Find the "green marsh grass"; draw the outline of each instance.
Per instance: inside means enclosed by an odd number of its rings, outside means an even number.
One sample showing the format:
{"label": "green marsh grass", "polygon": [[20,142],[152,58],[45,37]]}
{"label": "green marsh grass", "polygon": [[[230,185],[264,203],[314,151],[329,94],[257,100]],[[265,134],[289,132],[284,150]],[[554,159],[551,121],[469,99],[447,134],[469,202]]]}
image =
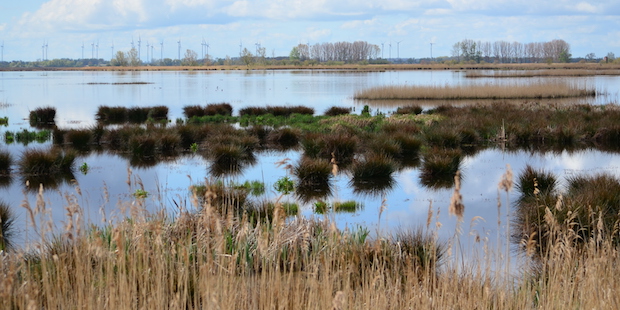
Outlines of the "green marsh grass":
{"label": "green marsh grass", "polygon": [[353,200],[350,200],[346,201],[336,201],[332,203],[332,207],[334,211],[334,212],[345,213],[354,213],[358,211],[363,208],[363,205]]}

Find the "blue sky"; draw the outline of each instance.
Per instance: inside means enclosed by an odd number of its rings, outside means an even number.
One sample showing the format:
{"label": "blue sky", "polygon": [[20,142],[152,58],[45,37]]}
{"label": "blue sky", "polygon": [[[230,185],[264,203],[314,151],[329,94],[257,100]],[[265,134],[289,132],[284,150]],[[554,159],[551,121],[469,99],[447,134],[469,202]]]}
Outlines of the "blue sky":
{"label": "blue sky", "polygon": [[288,55],[292,47],[300,43],[315,43],[360,40],[383,46],[383,57],[421,58],[430,56],[430,43],[433,42],[433,56],[450,55],[452,44],[464,39],[488,41],[516,41],[524,43],[562,39],[570,43],[573,56],[584,56],[589,52],[601,57],[611,51],[620,57],[620,0],[587,1],[559,0],[553,1],[527,0],[313,0],[58,0],[2,0],[0,7],[0,42],[4,42],[4,60],[36,60],[42,58],[42,44],[47,41],[47,58],[82,58],[82,44],[85,58],[97,53],[95,46],[99,42],[98,58],[110,59],[113,50],[130,50],[132,38],[136,47],[141,39],[141,57],[146,60],[146,44],[154,44],[153,56],[158,59],[161,54],[161,42],[164,41],[163,57],[177,58],[179,40],[183,54],[187,48],[201,54],[203,37],[209,44],[209,54],[217,58],[238,56],[240,44],[254,53],[256,42],[265,47],[268,56]]}

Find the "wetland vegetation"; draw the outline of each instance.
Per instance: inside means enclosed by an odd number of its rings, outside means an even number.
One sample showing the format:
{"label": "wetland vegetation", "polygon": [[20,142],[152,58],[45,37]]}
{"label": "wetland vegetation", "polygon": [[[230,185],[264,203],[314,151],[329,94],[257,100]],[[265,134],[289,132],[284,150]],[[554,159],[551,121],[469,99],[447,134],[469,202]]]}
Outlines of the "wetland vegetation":
{"label": "wetland vegetation", "polygon": [[[235,113],[230,103],[185,106],[184,118],[171,122],[164,107],[158,107],[160,118],[154,118],[154,108],[99,107],[105,112],[95,126],[80,128],[51,127],[52,147],[25,149],[17,159],[0,149],[0,177],[16,178],[37,196],[36,206],[26,199],[20,204],[40,241],[22,249],[11,244],[15,222],[0,202],[0,270],[0,305],[4,308],[42,307],[47,308],[265,308],[368,309],[436,308],[614,308],[620,301],[614,289],[620,282],[615,276],[620,270],[617,242],[620,181],[608,175],[577,175],[566,180],[567,188],[560,188],[557,176],[533,166],[518,172],[514,181],[509,167],[497,187],[508,197],[515,183],[520,196],[514,206],[498,197],[498,211],[514,207],[515,216],[496,228],[507,241],[493,244],[473,227],[480,218],[472,218],[468,231],[461,212],[460,171],[467,156],[489,149],[563,152],[594,148],[616,153],[620,148],[620,109],[615,105],[558,105],[528,98],[517,103],[497,99],[494,103],[462,106],[444,105],[424,109],[414,100],[405,100],[391,112],[365,107],[358,112],[335,106],[318,113],[310,107],[247,107]],[[139,168],[191,154],[207,159],[210,179],[196,182],[187,191],[188,199],[168,200],[159,193],[147,191],[139,179],[127,172],[128,196],[118,200],[118,208],[128,210],[128,215],[96,225],[84,221],[87,198],[72,176],[81,157],[96,152],[117,154],[127,159],[129,166]],[[333,179],[345,178],[349,187],[362,194],[382,197],[396,182],[393,175],[412,166],[420,169],[421,184],[432,189],[455,189],[450,209],[459,220],[451,238],[440,238],[439,208],[429,203],[425,226],[373,232],[361,225],[339,230],[333,221],[335,212],[357,212],[368,206],[339,197]],[[287,173],[267,188],[264,181],[234,182],[232,177],[255,163],[259,153],[291,151],[300,152],[299,159],[284,159],[279,164]],[[66,216],[59,231],[51,231],[50,206],[46,202],[46,190],[63,181],[75,190],[64,194]],[[300,215],[300,204],[310,202],[316,214],[325,214],[311,219]],[[484,248],[483,257],[467,257],[465,246]],[[263,193],[273,189],[278,196],[267,200]],[[146,207],[154,201],[162,210],[153,212]],[[175,215],[165,211],[168,204],[175,204]],[[379,215],[388,207],[382,198]],[[132,108],[138,117],[127,117]],[[474,244],[464,242],[473,235]]]}

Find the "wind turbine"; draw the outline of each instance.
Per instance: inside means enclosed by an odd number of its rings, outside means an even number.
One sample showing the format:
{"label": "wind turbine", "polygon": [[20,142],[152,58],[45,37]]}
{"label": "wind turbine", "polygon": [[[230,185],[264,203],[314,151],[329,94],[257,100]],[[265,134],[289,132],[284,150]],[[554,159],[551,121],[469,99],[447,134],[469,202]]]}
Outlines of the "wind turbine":
{"label": "wind turbine", "polygon": [[47,61],[48,57],[48,42],[45,42],[45,58]]}
{"label": "wind turbine", "polygon": [[399,52],[399,45],[402,41],[403,40],[397,42],[397,59],[400,59]]}
{"label": "wind turbine", "polygon": [[389,47],[389,55],[390,61],[392,59],[391,56],[391,50],[392,44],[391,46],[391,42],[390,40]]}
{"label": "wind turbine", "polygon": [[146,59],[147,57],[147,63],[149,60],[149,49],[150,45],[148,39],[147,41],[147,45],[146,43],[147,50],[147,54]]}
{"label": "wind turbine", "polygon": [[161,45],[160,58],[160,62],[163,62],[163,55],[164,45],[164,41],[162,40],[160,44]]}
{"label": "wind turbine", "polygon": [[139,35],[138,46],[138,60],[141,60],[141,39]]}
{"label": "wind turbine", "polygon": [[131,44],[133,50],[135,48],[133,36],[132,39]]}
{"label": "wind turbine", "polygon": [[178,43],[177,41],[178,45],[178,59],[180,62],[181,47],[181,40],[179,39]]}
{"label": "wind turbine", "polygon": [[94,40],[91,44],[91,59],[94,59],[94,44],[95,46]]}
{"label": "wind turbine", "polygon": [[242,52],[242,42],[240,39],[240,46],[239,44],[240,50],[239,55],[241,58]]}
{"label": "wind turbine", "polygon": [[82,55],[81,59],[84,59],[84,43],[83,41],[81,47],[82,51]]}
{"label": "wind turbine", "polygon": [[151,63],[153,63],[154,55],[153,57],[154,48],[154,44],[151,44]]}
{"label": "wind turbine", "polygon": [[205,57],[205,49],[206,43],[204,37],[202,39],[201,46],[201,50],[202,58],[204,61]]}
{"label": "wind turbine", "polygon": [[99,59],[98,55],[99,41],[99,39],[96,44],[96,59]]}
{"label": "wind turbine", "polygon": [[430,44],[430,50],[431,62],[433,59],[432,52],[432,48],[433,44],[436,44],[432,42]]}
{"label": "wind turbine", "polygon": [[4,45],[4,41],[2,41],[2,45],[1,43],[0,48],[1,52],[0,57],[0,62],[3,62],[3,57]]}
{"label": "wind turbine", "polygon": [[382,54],[381,58],[383,59],[384,57],[383,52],[384,54],[384,42],[382,42],[381,45],[382,46],[381,49]]}
{"label": "wind turbine", "polygon": [[114,44],[112,40],[111,51],[111,59],[115,58],[114,57]]}

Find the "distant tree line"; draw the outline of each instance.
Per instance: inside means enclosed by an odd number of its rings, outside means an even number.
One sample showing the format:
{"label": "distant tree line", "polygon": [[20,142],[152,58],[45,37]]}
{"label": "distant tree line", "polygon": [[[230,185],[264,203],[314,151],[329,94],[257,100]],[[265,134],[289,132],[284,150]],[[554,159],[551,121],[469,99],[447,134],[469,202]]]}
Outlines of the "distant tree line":
{"label": "distant tree line", "polygon": [[537,42],[527,43],[500,41],[490,42],[465,39],[454,44],[452,48],[452,57],[458,61],[474,62],[478,63],[482,61],[488,62],[507,63],[527,63],[550,62],[569,62],[571,57],[569,44],[563,40],[554,40],[547,42]]}
{"label": "distant tree line", "polygon": [[312,45],[304,44],[300,44],[294,47],[291,51],[289,57],[292,60],[306,61],[307,60],[313,60],[317,62],[337,62],[354,63],[371,60],[377,58],[381,50],[378,46],[364,41],[357,41],[353,42],[318,43]]}

